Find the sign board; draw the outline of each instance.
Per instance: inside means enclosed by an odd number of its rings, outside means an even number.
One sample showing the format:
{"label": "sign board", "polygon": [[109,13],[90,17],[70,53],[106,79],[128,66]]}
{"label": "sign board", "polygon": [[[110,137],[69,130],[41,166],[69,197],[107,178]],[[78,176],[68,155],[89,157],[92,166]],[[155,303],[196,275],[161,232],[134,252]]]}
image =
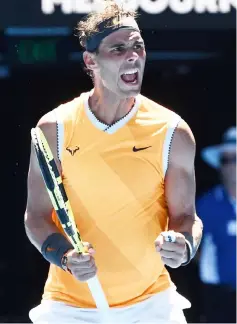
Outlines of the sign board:
{"label": "sign board", "polygon": [[[211,30],[216,29],[234,29],[236,18],[236,0],[124,0],[124,5],[133,9],[137,9],[140,15],[139,22],[142,29],[199,29]],[[0,5],[0,28],[15,27],[40,27],[61,26],[73,28],[80,19],[88,13],[99,8],[97,0],[10,0],[1,0]]]}

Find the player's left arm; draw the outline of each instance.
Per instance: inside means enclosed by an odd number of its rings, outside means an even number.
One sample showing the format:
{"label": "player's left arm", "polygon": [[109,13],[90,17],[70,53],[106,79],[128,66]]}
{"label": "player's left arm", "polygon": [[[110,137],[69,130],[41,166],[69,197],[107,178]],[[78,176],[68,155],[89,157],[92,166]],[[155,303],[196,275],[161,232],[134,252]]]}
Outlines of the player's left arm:
{"label": "player's left arm", "polygon": [[155,242],[156,250],[159,252],[164,263],[172,268],[176,268],[188,262],[195,256],[201,240],[203,227],[202,222],[196,213],[195,204],[196,189],[194,164],[196,147],[194,137],[187,123],[182,120],[176,130],[172,142],[169,159],[168,169],[165,178],[165,193],[169,214],[169,231],[174,231],[175,243],[167,242],[164,240],[165,233],[160,234]]}

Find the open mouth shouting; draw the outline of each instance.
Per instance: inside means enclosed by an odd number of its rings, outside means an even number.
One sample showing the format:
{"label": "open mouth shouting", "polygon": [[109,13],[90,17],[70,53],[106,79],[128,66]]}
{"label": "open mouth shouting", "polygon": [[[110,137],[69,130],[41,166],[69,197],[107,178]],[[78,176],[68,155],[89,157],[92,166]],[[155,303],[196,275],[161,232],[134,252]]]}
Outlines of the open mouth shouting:
{"label": "open mouth shouting", "polygon": [[128,85],[137,85],[138,83],[138,69],[132,69],[128,70],[120,76],[123,82]]}

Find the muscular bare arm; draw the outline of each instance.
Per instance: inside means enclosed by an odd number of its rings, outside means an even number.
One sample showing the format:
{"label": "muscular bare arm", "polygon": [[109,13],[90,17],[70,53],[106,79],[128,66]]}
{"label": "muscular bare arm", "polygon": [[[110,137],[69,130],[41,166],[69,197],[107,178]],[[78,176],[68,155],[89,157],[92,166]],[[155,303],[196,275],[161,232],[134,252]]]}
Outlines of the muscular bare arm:
{"label": "muscular bare arm", "polygon": [[164,263],[172,267],[176,267],[186,262],[188,257],[184,233],[189,235],[189,236],[192,241],[193,255],[195,255],[201,240],[203,227],[200,218],[196,215],[195,204],[195,198],[196,190],[194,165],[195,153],[195,139],[188,125],[183,121],[181,121],[175,132],[172,142],[167,173],[165,179],[165,193],[169,214],[169,230],[174,230],[176,237],[176,244],[168,243],[164,243],[162,236],[157,239],[158,244],[156,243],[157,250],[161,253]]}
{"label": "muscular bare arm", "polygon": [[[33,145],[31,145],[31,150],[30,163],[28,175],[27,190],[27,204],[25,214],[25,227],[27,235],[33,245],[40,251],[43,243],[50,234],[54,233],[59,233],[58,229],[53,222],[51,216],[53,208],[42,177],[38,163],[37,158],[35,154]],[[49,113],[40,119],[37,126],[41,128],[45,135],[48,141],[57,164],[60,169],[60,164],[57,158],[57,153],[56,122],[53,117],[52,113]]]}
{"label": "muscular bare arm", "polygon": [[196,188],[194,164],[195,154],[195,140],[189,126],[183,121],[182,121],[176,131],[173,139],[169,161],[169,165],[165,181],[165,190],[169,213],[169,229],[179,232],[186,232],[192,235],[195,252],[198,247],[202,236],[202,223],[200,219],[196,214],[195,203]]}

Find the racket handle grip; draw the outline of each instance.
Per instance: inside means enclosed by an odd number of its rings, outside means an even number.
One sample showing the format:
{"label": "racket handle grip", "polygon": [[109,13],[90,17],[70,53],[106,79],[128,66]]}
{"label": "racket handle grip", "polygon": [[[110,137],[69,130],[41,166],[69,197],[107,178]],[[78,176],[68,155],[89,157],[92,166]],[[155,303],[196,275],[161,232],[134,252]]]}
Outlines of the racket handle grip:
{"label": "racket handle grip", "polygon": [[90,291],[98,309],[100,311],[107,313],[109,309],[109,306],[106,297],[104,293],[101,285],[97,276],[95,276],[87,281]]}

